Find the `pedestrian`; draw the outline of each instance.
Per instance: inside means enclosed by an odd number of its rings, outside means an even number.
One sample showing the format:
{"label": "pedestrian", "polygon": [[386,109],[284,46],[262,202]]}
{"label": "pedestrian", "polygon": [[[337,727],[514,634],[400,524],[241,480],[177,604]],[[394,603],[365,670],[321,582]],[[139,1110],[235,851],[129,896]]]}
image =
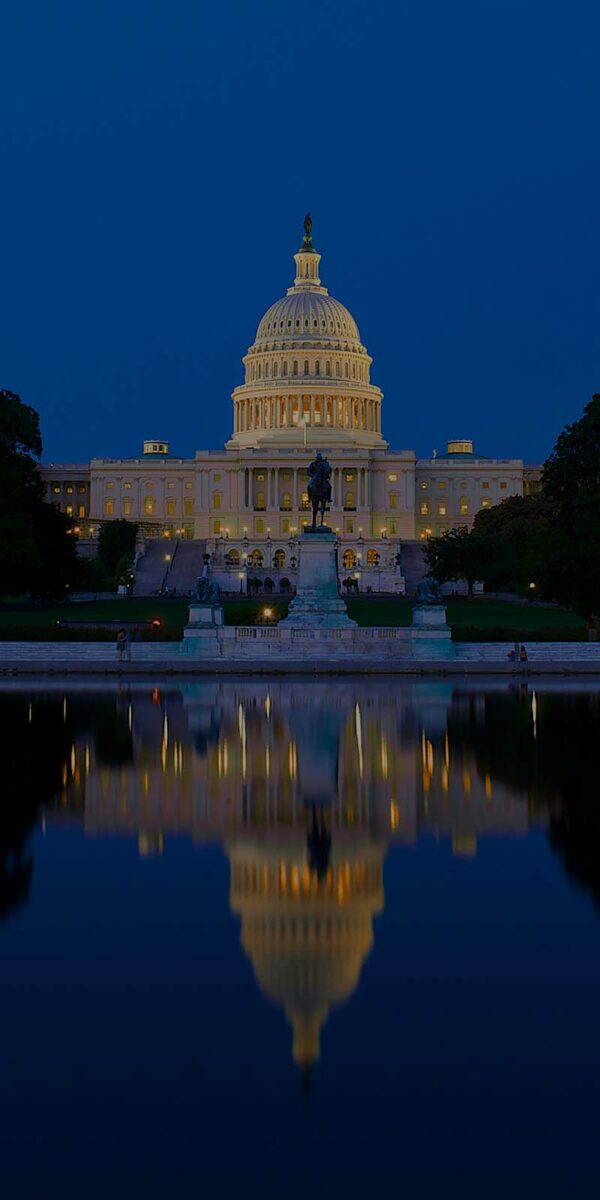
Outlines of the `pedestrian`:
{"label": "pedestrian", "polygon": [[522,663],[526,663],[528,660],[528,656],[526,648],[524,645],[521,645],[519,653],[519,661]]}
{"label": "pedestrian", "polygon": [[588,642],[597,642],[598,638],[598,627],[596,615],[594,613],[590,613],[587,619]]}
{"label": "pedestrian", "polygon": [[124,661],[128,648],[126,631],[122,628],[118,630],[116,644],[118,660],[120,662]]}
{"label": "pedestrian", "polygon": [[511,648],[508,653],[507,657],[509,662],[513,662],[513,664],[516,660],[516,656],[515,649]]}

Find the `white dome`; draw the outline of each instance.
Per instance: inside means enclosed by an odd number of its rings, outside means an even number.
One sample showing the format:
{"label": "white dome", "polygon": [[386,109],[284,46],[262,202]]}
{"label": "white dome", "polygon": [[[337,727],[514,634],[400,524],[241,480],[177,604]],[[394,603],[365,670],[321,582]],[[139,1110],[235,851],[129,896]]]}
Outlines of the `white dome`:
{"label": "white dome", "polygon": [[265,344],[300,340],[337,345],[344,348],[360,349],[360,333],[353,317],[344,305],[327,294],[324,289],[314,290],[304,290],[293,288],[290,293],[273,304],[266,312],[259,324],[254,345],[266,348]]}

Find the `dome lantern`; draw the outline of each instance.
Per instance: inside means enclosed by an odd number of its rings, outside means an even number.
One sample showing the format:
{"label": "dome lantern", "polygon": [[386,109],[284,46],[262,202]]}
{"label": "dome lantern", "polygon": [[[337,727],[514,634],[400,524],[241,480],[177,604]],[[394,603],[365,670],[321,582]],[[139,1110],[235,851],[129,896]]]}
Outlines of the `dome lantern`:
{"label": "dome lantern", "polygon": [[[318,270],[321,257],[314,248],[312,241],[312,217],[307,212],[304,222],[305,232],[301,248],[294,256],[296,267],[296,276],[294,282],[294,288],[302,288],[314,290],[321,290]],[[289,289],[288,294],[293,290]]]}

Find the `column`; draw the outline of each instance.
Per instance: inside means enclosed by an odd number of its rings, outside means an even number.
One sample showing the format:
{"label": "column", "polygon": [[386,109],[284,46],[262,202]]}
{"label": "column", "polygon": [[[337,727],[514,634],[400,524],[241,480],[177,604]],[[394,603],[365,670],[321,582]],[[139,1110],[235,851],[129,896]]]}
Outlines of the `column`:
{"label": "column", "polygon": [[298,469],[294,467],[293,472],[293,503],[294,513],[298,508]]}

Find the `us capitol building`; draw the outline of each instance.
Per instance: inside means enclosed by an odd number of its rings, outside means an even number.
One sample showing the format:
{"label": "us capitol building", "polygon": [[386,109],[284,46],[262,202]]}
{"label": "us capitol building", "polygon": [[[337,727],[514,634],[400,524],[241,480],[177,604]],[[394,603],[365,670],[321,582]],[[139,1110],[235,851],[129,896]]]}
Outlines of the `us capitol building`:
{"label": "us capitol building", "polygon": [[145,572],[149,583],[189,585],[206,552],[210,553],[213,572],[226,590],[288,591],[294,586],[298,557],[298,538],[308,521],[307,466],[316,449],[329,456],[333,467],[331,509],[327,521],[339,536],[339,564],[345,583],[364,590],[403,590],[410,562],[420,575],[420,542],[457,525],[470,525],[477,511],[536,488],[541,470],[518,459],[489,459],[475,454],[470,440],[448,441],[446,453],[419,460],[412,450],[391,450],[382,432],[382,392],[371,379],[372,361],[352,314],[320,282],[320,255],[312,243],[312,222],[307,215],[302,246],[295,255],[295,281],[261,318],[254,343],[243,358],[244,382],[233,391],[233,431],[222,451],[198,450],[192,459],[171,454],[167,440],[145,440],[141,456],[131,459],[92,459],[89,464],[45,465],[42,469],[48,499],[76,519],[82,552],[91,553],[101,522],[122,518],[138,522],[144,558],[157,569]]}

